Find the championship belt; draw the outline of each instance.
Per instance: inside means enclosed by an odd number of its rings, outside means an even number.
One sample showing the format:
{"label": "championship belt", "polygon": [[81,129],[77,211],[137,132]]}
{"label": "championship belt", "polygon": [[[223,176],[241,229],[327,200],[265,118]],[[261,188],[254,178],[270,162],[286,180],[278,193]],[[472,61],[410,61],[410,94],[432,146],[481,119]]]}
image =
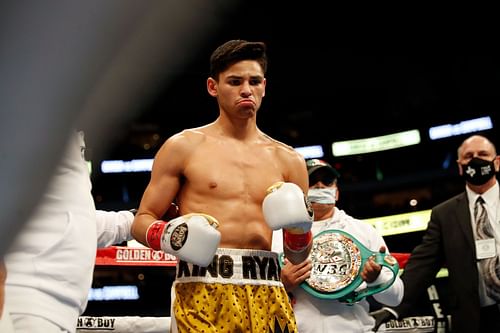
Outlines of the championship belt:
{"label": "championship belt", "polygon": [[[324,299],[335,299],[341,302],[352,304],[359,301],[368,296],[382,291],[391,286],[396,278],[399,270],[399,266],[397,261],[393,256],[378,252],[373,252],[368,249],[349,233],[339,230],[326,230],[316,235],[313,239],[313,245],[309,256],[313,265],[310,277],[300,284],[301,287],[313,296]],[[377,285],[371,285],[361,289],[356,289],[362,284],[363,280],[360,274],[366,262],[371,258],[380,265],[389,269],[393,274],[392,279],[384,283]],[[284,264],[284,254],[282,252],[279,262],[282,267]]]}

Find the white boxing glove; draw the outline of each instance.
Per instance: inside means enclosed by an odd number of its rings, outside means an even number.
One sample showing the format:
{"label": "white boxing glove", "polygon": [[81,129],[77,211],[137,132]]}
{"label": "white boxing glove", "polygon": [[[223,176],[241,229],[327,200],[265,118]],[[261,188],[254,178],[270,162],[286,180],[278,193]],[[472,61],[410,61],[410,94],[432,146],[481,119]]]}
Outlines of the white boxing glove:
{"label": "white boxing glove", "polygon": [[193,213],[178,217],[168,222],[159,220],[154,222],[148,229],[146,239],[149,246],[155,250],[161,250],[167,253],[174,255],[179,259],[199,266],[205,267],[209,265],[212,261],[220,242],[221,236],[220,232],[216,229],[219,224],[215,218],[209,215],[200,213]]}
{"label": "white boxing glove", "polygon": [[306,196],[298,185],[288,182],[277,182],[268,188],[266,197],[264,198],[262,206],[263,210],[264,218],[269,227],[274,230],[282,229],[282,228],[297,234],[308,232],[311,229],[314,215],[311,205]]}

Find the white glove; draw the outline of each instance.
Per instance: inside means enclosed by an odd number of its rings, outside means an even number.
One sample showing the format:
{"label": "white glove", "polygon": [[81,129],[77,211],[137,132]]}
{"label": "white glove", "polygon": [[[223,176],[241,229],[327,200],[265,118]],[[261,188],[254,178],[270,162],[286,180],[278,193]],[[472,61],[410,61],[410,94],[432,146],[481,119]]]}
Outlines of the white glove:
{"label": "white glove", "polygon": [[[174,219],[169,222],[161,221],[154,222],[148,229],[147,236],[148,244],[154,249],[158,247],[165,252],[174,255],[179,259],[199,266],[205,267],[209,265],[212,261],[220,242],[221,234],[216,228],[218,227],[218,221],[213,217],[206,214],[194,213],[181,216]],[[158,244],[159,239],[159,246],[153,244]],[[160,239],[157,238],[161,234]]]}
{"label": "white glove", "polygon": [[308,200],[299,186],[293,183],[287,182],[278,182],[268,188],[266,197],[264,198],[262,206],[265,221],[272,230],[277,230],[282,228],[297,234],[306,233],[311,229],[314,213]]}

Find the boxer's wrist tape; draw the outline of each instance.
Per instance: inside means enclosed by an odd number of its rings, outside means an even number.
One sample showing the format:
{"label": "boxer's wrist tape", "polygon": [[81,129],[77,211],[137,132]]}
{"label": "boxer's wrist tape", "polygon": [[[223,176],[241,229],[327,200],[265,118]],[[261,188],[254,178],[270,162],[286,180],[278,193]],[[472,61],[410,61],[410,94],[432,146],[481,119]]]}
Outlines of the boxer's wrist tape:
{"label": "boxer's wrist tape", "polygon": [[158,220],[154,222],[148,227],[146,234],[146,241],[149,247],[153,249],[154,250],[161,250],[161,238],[163,234],[165,227],[169,223],[161,220]]}
{"label": "boxer's wrist tape", "polygon": [[310,231],[300,234],[292,233],[286,230],[284,230],[284,243],[287,248],[294,251],[300,251],[304,249],[311,243],[312,239],[312,232]]}

